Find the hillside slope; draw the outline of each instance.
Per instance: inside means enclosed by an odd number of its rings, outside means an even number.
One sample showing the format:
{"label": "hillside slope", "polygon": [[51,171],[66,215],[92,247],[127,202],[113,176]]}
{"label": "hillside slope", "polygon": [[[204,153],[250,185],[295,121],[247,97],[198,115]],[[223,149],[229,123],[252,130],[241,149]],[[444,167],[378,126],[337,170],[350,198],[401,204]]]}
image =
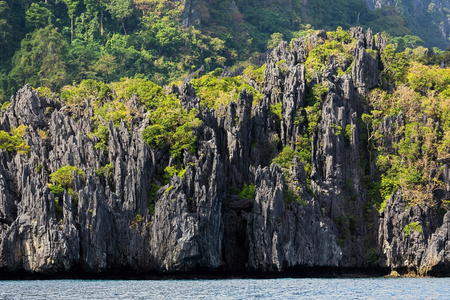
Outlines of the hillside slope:
{"label": "hillside slope", "polygon": [[408,27],[412,30],[413,34],[418,36],[425,41],[427,45],[440,47],[444,49],[450,44],[450,20],[449,16],[450,10],[450,2],[447,0],[436,0],[420,1],[416,0],[398,1],[365,0],[369,7],[376,9],[381,9],[391,7],[396,7],[399,11],[406,19],[408,23]]}
{"label": "hillside slope", "polygon": [[282,40],[290,40],[313,32],[312,28],[330,30],[358,26],[378,32],[385,31],[398,46],[398,51],[419,46],[447,48],[449,30],[448,1],[396,1],[394,6],[389,6],[390,1],[375,2],[368,0],[369,6],[380,7],[372,11],[363,0],[329,0],[311,1],[289,0],[266,1],[240,0],[209,1],[201,0],[131,0],[123,1],[103,0],[95,1],[91,0],[75,1],[1,0],[0,6],[0,102],[5,102],[25,84],[48,87],[54,92],[60,92],[63,86],[88,79],[113,82],[125,77],[145,78],[161,85],[184,78],[190,72],[194,72],[202,67],[207,72],[241,63],[273,48]]}
{"label": "hillside slope", "polygon": [[[2,140],[0,157],[0,273],[25,272],[36,274],[105,273],[115,271],[134,274],[146,274],[150,272],[191,274],[200,271],[222,271],[240,275],[295,270],[300,276],[302,268],[385,268],[404,273],[448,275],[449,189],[448,159],[448,129],[449,69],[420,65],[414,67],[400,54],[396,54],[381,36],[357,27],[349,32],[320,32],[293,41],[290,45],[283,41],[269,54],[261,68],[252,67],[221,78],[214,72],[165,90],[143,79],[130,79],[109,85],[89,80],[65,89],[61,98],[42,88],[39,92],[27,85],[18,91],[0,118]],[[422,79],[436,71],[442,82]]]}

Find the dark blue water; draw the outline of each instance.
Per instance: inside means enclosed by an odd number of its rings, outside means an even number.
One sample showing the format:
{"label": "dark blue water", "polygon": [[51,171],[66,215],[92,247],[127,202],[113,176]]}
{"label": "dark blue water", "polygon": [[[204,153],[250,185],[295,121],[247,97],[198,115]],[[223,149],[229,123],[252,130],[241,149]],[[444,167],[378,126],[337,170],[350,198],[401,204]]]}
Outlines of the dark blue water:
{"label": "dark blue water", "polygon": [[67,299],[313,299],[440,299],[450,299],[450,278],[409,278],[389,279],[380,278],[376,279],[286,279],[250,280],[246,279],[232,280],[177,280],[155,281],[85,280],[15,281],[0,281],[0,300],[13,299],[56,299],[60,300]]}

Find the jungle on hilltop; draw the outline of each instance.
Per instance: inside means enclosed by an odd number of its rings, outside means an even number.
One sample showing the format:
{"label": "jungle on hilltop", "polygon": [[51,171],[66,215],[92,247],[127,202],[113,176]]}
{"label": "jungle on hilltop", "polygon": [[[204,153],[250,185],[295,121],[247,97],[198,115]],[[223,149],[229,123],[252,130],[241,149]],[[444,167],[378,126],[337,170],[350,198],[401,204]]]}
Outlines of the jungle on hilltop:
{"label": "jungle on hilltop", "polygon": [[[334,30],[340,26],[345,29],[355,26],[369,27],[375,32],[385,32],[401,51],[408,47],[424,46],[445,49],[447,42],[433,22],[431,13],[426,13],[419,31],[415,23],[407,21],[414,17],[411,11],[399,6],[387,6],[372,10],[364,0],[329,0],[311,1],[289,0],[267,1],[242,0],[230,1],[180,0],[176,1],[158,0],[49,0],[41,1],[19,0],[1,0],[0,6],[0,99],[3,103],[20,87],[29,82],[33,87],[47,87],[54,92],[59,92],[64,85],[78,83],[85,79],[113,82],[125,77],[145,78],[161,85],[186,77],[188,71],[196,71],[203,65],[206,72],[243,62],[274,47],[282,40],[289,40],[303,36],[314,29]],[[434,5],[430,9],[435,15],[444,12],[445,6]]]}

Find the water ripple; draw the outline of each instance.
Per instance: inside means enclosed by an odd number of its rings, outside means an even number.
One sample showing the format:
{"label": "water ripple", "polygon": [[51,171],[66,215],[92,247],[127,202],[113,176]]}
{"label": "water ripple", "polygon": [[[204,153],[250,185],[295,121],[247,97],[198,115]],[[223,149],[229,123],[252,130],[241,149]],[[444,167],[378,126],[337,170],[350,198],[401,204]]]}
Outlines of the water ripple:
{"label": "water ripple", "polygon": [[136,281],[112,280],[59,280],[37,281],[0,281],[0,300],[26,299],[56,299],[60,300],[73,299],[312,299],[399,299],[450,299],[450,278],[399,278],[395,279],[379,278],[372,279],[244,279],[222,280],[177,280],[155,281],[148,280]]}

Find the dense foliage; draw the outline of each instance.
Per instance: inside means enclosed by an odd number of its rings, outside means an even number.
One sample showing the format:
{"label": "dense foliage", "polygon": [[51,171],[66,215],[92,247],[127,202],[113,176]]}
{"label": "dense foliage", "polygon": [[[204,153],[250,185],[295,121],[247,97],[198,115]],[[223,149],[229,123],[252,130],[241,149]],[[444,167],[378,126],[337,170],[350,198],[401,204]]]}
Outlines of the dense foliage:
{"label": "dense foliage", "polygon": [[28,154],[30,150],[30,146],[23,140],[23,136],[27,128],[28,127],[24,125],[20,125],[18,128],[13,129],[11,133],[0,130],[0,149],[5,150],[9,152],[16,152],[24,155]]}
{"label": "dense foliage", "polygon": [[153,148],[162,148],[166,146],[170,146],[170,152],[175,159],[181,160],[185,150],[194,153],[196,149],[195,143],[197,138],[193,131],[193,129],[199,126],[201,122],[197,117],[198,112],[195,108],[188,112],[181,107],[180,103],[176,97],[170,94],[157,108],[150,113],[151,125],[144,129],[142,136],[145,142]]}
{"label": "dense foliage", "polygon": [[261,93],[257,91],[247,83],[245,79],[240,76],[234,77],[217,77],[212,74],[208,74],[197,79],[192,80],[192,85],[195,89],[197,94],[201,99],[202,106],[217,109],[225,109],[230,101],[236,102],[241,91],[245,89],[253,94],[255,101],[261,100]]}
{"label": "dense foliage", "polygon": [[[141,78],[162,84],[185,77],[189,70],[195,71],[203,65],[206,72],[241,62],[276,45],[283,39],[288,40],[305,34],[315,28],[334,29],[338,26],[348,27],[358,25],[371,28],[375,31],[386,30],[391,36],[397,36],[396,41],[403,49],[412,45],[416,46],[423,43],[408,26],[398,9],[393,8],[370,11],[362,0],[327,0],[303,2],[299,0],[279,1],[227,0],[214,2],[202,0],[195,1],[195,13],[184,11],[185,1],[147,0],[79,0],[49,1],[27,0],[1,0],[0,5],[0,93],[0,102],[5,102],[22,84],[29,83],[36,87],[45,86],[57,93],[65,84],[79,83],[86,78],[109,83],[124,77],[134,77],[140,73]],[[422,39],[430,46],[446,46],[433,40],[426,40],[429,34],[421,34]],[[435,25],[428,22],[426,28],[420,28],[420,33],[433,31],[426,29]]]}
{"label": "dense foliage", "polygon": [[[49,175],[50,179],[49,187],[51,191],[55,197],[55,212],[57,218],[61,219],[63,214],[63,204],[61,200],[63,194],[65,190],[72,199],[72,205],[76,206],[78,199],[78,195],[75,190],[75,173],[83,182],[85,179],[85,172],[77,167],[69,165],[65,165],[58,169],[54,172]],[[38,165],[38,169],[42,169],[42,165]]]}
{"label": "dense foliage", "polygon": [[64,190],[68,190],[69,192],[73,192],[74,186],[74,174],[76,173],[83,181],[85,175],[84,171],[74,166],[67,165],[60,168],[54,172],[49,175],[51,184],[50,185],[50,189],[56,196],[60,196],[64,191]]}
{"label": "dense foliage", "polygon": [[[431,201],[433,191],[442,187],[442,182],[440,178],[443,164],[449,156],[450,150],[450,69],[440,67],[436,65],[427,65],[429,58],[420,48],[410,51],[396,53],[392,46],[388,46],[381,55],[385,72],[381,73],[381,82],[388,83],[385,89],[380,88],[372,90],[369,96],[369,103],[372,108],[371,113],[362,115],[362,121],[367,124],[369,148],[375,153],[376,166],[382,175],[375,189],[379,190],[381,202],[386,200],[394,191],[401,189],[407,200],[411,203],[420,203],[424,201]],[[394,122],[394,131],[388,133],[382,132],[381,122],[392,116],[400,116],[401,123]],[[449,53],[439,56],[444,61],[449,61]],[[391,144],[386,144],[386,140],[392,140]],[[384,208],[384,203],[380,203],[380,209]],[[417,55],[421,50],[423,55]]]}

